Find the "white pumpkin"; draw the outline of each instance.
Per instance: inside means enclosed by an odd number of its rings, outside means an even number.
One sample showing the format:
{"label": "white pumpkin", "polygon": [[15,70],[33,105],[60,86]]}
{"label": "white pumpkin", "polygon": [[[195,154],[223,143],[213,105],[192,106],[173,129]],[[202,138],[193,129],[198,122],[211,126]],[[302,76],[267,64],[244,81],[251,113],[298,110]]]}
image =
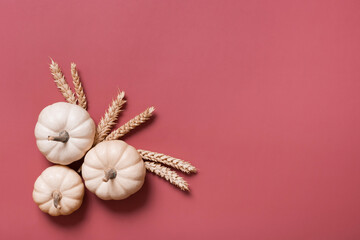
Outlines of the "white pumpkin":
{"label": "white pumpkin", "polygon": [[142,186],[144,182],[146,171],[143,160],[135,148],[120,140],[114,140],[112,141],[105,141],[98,144],[87,153],[82,168],[82,174],[87,189],[96,194],[100,198],[104,200],[118,200],[125,199],[139,190]]}
{"label": "white pumpkin", "polygon": [[83,200],[84,192],[84,186],[81,177],[75,171],[68,167],[59,165],[57,165],[46,168],[37,179],[34,185],[33,196],[33,200],[39,207],[42,211],[47,213],[53,216],[64,215],[68,215],[77,210],[81,205]]}
{"label": "white pumpkin", "polygon": [[58,102],[44,108],[39,115],[35,130],[36,143],[41,153],[51,162],[64,165],[69,164],[82,158],[93,143],[95,134],[95,125],[88,112],[84,109],[77,105],[63,102]]}

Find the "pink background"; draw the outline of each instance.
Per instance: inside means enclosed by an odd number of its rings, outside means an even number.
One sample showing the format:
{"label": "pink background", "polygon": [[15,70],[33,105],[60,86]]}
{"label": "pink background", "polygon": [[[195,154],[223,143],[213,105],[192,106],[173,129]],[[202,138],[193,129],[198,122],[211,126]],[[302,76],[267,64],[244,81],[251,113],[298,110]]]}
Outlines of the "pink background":
{"label": "pink background", "polygon": [[[360,27],[360,1],[234,1],[49,1],[6,0],[0,2],[0,87],[1,129],[0,148],[1,170],[0,239],[10,239],[140,239],[360,239]],[[77,63],[89,101],[89,111],[95,121],[99,120],[119,88],[126,91],[128,103],[119,121],[125,122],[152,104],[156,107],[156,116],[150,123],[129,135],[124,140],[135,147],[167,153],[190,161],[199,168],[199,174],[185,177],[191,185],[191,194],[185,194],[158,177],[148,174],[145,185],[140,192],[125,201],[101,201],[88,191],[80,210],[70,216],[54,218],[42,213],[32,201],[33,183],[40,173],[51,164],[41,155],[36,146],[33,131],[39,113],[45,106],[63,99],[52,81],[48,68],[49,57],[54,57],[69,78],[71,60]]]}

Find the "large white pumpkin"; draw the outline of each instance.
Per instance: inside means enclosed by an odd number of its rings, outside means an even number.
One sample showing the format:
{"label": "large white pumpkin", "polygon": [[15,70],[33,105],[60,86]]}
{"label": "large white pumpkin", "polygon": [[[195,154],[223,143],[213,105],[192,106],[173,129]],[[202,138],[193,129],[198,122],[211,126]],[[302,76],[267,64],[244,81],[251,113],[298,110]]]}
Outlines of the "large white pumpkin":
{"label": "large white pumpkin", "polygon": [[82,158],[93,143],[95,134],[95,124],[86,110],[77,105],[63,102],[59,102],[48,106],[43,109],[40,114],[35,129],[36,142],[39,149],[46,158],[51,162],[64,165],[69,164]]}
{"label": "large white pumpkin", "polygon": [[90,191],[94,193],[100,198],[104,200],[118,200],[125,199],[139,190],[143,185],[146,172],[143,160],[135,148],[120,140],[115,140],[111,141],[105,141],[98,144],[87,153],[82,168],[82,176],[85,181],[85,185]]}
{"label": "large white pumpkin", "polygon": [[81,177],[73,170],[65,166],[57,165],[46,168],[37,179],[34,185],[33,196],[33,200],[39,207],[42,211],[47,213],[52,216],[65,215],[69,215],[80,207],[82,203],[84,194],[84,186]]}

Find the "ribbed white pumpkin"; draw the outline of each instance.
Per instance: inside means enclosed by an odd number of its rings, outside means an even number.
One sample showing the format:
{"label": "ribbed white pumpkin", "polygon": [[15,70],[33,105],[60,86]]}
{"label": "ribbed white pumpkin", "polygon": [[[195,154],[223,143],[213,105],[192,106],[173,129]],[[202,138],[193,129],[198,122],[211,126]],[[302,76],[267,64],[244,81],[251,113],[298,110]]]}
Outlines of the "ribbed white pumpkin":
{"label": "ribbed white pumpkin", "polygon": [[81,177],[73,170],[65,166],[57,165],[46,168],[37,179],[34,185],[33,196],[33,200],[39,207],[42,211],[47,213],[53,216],[64,215],[68,215],[77,210],[81,205],[83,200],[84,192],[84,186]]}
{"label": "ribbed white pumpkin", "polygon": [[40,114],[35,129],[36,142],[39,149],[46,158],[51,162],[59,164],[66,165],[82,158],[93,143],[95,134],[95,124],[86,110],[77,105],[63,102],[59,102],[48,106],[43,109]]}
{"label": "ribbed white pumpkin", "polygon": [[94,193],[100,198],[104,200],[118,200],[125,199],[139,190],[143,185],[146,172],[143,160],[135,148],[120,140],[115,140],[111,141],[105,141],[98,144],[87,153],[82,168],[82,176],[85,181],[85,185],[90,191]]}

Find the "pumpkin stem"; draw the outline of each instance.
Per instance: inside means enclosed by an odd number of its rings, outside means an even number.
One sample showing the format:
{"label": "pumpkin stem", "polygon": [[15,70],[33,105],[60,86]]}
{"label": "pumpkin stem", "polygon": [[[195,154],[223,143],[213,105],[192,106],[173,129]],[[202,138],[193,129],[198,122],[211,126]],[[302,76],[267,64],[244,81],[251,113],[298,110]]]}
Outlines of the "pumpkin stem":
{"label": "pumpkin stem", "polygon": [[108,182],[110,180],[108,179],[112,179],[116,178],[117,174],[117,172],[114,168],[110,168],[112,169],[105,170],[105,177],[103,179],[104,182]]}
{"label": "pumpkin stem", "polygon": [[48,140],[53,141],[57,141],[65,143],[69,140],[70,137],[67,131],[65,130],[61,131],[59,134],[59,136],[48,136]]}
{"label": "pumpkin stem", "polygon": [[61,207],[59,203],[62,197],[62,194],[57,190],[56,190],[52,193],[53,201],[55,208],[60,209],[61,209]]}

